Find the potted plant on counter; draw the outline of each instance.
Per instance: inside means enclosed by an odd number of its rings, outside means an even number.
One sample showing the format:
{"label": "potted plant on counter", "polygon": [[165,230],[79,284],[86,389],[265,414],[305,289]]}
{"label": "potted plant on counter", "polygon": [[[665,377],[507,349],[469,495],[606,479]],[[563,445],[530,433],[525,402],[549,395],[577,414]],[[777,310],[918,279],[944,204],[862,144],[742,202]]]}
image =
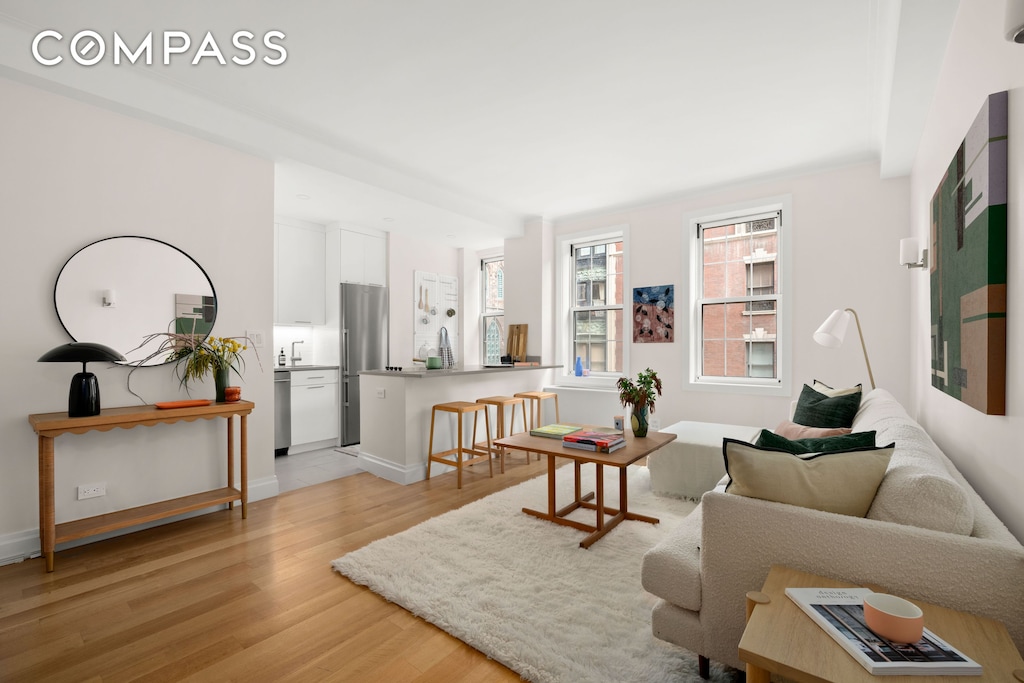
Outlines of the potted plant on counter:
{"label": "potted plant on counter", "polygon": [[627,377],[620,377],[617,383],[621,405],[631,407],[631,423],[634,436],[643,438],[647,435],[649,423],[649,413],[654,413],[656,397],[662,395],[662,382],[655,371],[649,368],[638,373],[636,383]]}

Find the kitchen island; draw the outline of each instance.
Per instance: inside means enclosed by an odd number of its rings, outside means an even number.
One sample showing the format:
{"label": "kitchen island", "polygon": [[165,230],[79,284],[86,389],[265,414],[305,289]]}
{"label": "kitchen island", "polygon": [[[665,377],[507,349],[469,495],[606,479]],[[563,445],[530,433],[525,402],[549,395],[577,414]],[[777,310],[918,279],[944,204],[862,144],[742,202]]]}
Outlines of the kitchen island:
{"label": "kitchen island", "polygon": [[[403,484],[413,483],[425,479],[432,405],[453,401],[473,402],[480,398],[539,390],[552,382],[557,365],[506,367],[467,366],[444,370],[426,370],[421,367],[405,368],[401,371],[374,370],[360,372],[360,467],[380,477]],[[436,450],[448,449],[453,442],[454,420],[443,419],[439,416],[434,435]],[[485,439],[482,419],[477,435],[480,442]],[[471,439],[472,420],[468,420],[466,440]],[[438,474],[451,468],[437,466],[431,474]],[[516,430],[520,429],[520,418],[516,416]],[[546,420],[551,422],[555,419],[552,413]]]}

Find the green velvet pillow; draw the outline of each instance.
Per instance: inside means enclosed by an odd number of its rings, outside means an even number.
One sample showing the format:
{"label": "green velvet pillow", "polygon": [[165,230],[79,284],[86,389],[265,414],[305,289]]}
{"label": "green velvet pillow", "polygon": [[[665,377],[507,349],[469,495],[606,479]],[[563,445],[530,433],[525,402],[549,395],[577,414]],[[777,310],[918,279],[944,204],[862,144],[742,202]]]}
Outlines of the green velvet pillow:
{"label": "green velvet pillow", "polygon": [[816,390],[805,384],[798,399],[792,421],[805,426],[827,428],[848,428],[852,426],[853,421],[861,402],[862,392],[859,385],[852,391],[846,391],[832,395],[828,395]]}
{"label": "green velvet pillow", "polygon": [[760,447],[772,448],[785,451],[793,454],[803,454],[840,451],[874,447],[875,443],[876,431],[856,432],[843,435],[815,438],[804,438],[791,440],[778,435],[768,430],[762,430],[754,445]]}

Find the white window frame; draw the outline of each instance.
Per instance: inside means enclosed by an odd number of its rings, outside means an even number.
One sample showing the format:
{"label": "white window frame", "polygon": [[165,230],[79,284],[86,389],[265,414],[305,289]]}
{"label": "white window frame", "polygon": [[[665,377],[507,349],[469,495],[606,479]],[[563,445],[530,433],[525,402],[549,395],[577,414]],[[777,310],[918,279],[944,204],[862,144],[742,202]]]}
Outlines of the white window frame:
{"label": "white window frame", "polygon": [[[684,255],[684,263],[689,264],[689,308],[690,332],[685,353],[686,388],[694,391],[781,396],[790,396],[792,391],[792,300],[793,296],[792,261],[794,226],[791,196],[785,195],[701,210],[687,215],[684,225],[687,232],[683,245],[689,253]],[[703,279],[703,257],[700,226],[724,225],[773,212],[781,212],[780,224],[777,235],[778,287],[776,318],[777,335],[774,341],[776,345],[777,378],[726,377],[701,377],[703,332],[699,304],[702,299]]]}
{"label": "white window frame", "polygon": [[[489,250],[480,253],[481,258],[480,279],[480,345],[481,363],[489,362],[486,354],[487,342],[487,331],[486,319],[495,316],[487,314],[487,303],[486,299],[487,289],[487,281],[485,277],[486,270],[485,265],[490,262],[499,261],[504,261],[504,253],[500,251],[493,252]],[[504,348],[500,349],[499,356],[505,355],[507,348],[507,329],[502,329],[502,340]],[[503,290],[500,295],[504,302]],[[504,308],[502,315],[504,317]]]}
{"label": "white window frame", "polygon": [[[630,284],[630,266],[631,256],[629,240],[630,227],[627,223],[592,230],[555,235],[556,312],[555,337],[556,350],[554,362],[563,367],[556,371],[555,384],[562,386],[570,386],[600,389],[613,389],[620,375],[630,376],[629,362],[631,341],[630,330],[626,329],[629,305],[632,300],[632,288]],[[574,373],[575,354],[573,349],[572,314],[575,290],[572,244],[601,241],[622,241],[623,256],[623,338],[623,373],[605,373],[577,378]]]}

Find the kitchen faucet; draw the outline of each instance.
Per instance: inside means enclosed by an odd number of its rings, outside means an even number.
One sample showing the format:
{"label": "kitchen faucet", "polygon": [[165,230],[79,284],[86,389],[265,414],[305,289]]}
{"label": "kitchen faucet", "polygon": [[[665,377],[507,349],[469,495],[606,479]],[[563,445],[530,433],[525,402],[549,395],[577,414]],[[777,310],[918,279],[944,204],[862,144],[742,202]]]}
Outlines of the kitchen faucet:
{"label": "kitchen faucet", "polygon": [[301,355],[296,355],[295,345],[305,343],[301,341],[293,341],[291,344],[291,363],[293,367],[296,363],[296,361],[302,361]]}

